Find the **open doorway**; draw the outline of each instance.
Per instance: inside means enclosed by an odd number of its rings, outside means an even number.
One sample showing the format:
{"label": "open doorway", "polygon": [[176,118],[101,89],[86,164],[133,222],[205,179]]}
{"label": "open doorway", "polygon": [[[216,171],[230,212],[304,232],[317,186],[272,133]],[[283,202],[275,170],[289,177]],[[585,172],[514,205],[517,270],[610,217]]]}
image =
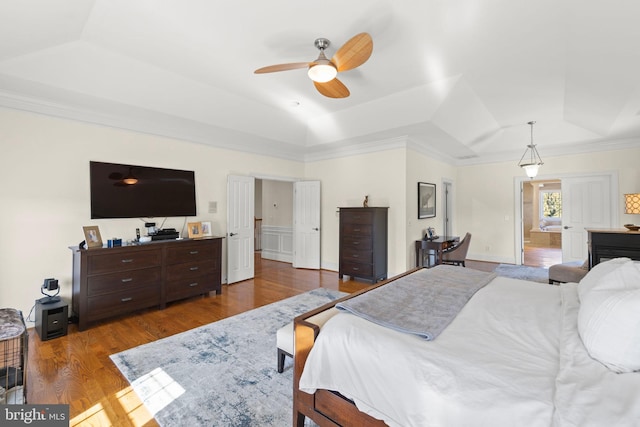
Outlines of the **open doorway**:
{"label": "open doorway", "polygon": [[523,257],[523,264],[528,266],[543,267],[548,267],[562,262],[562,185],[560,179],[546,179],[523,182],[522,195]]}

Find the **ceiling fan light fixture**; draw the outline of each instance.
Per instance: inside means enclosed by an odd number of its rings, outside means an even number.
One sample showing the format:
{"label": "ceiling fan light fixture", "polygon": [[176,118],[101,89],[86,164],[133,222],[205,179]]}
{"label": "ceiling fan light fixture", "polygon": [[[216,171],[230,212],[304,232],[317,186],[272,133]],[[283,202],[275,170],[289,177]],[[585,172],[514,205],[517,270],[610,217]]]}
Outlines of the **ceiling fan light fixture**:
{"label": "ceiling fan light fixture", "polygon": [[533,121],[527,122],[531,127],[531,141],[520,160],[518,165],[524,169],[528,177],[532,179],[537,176],[540,167],[543,163],[539,154],[533,141],[533,125],[537,122]]}
{"label": "ceiling fan light fixture", "polygon": [[337,75],[337,70],[329,60],[318,60],[309,68],[308,73],[309,78],[314,81],[320,83],[325,83],[334,79]]}

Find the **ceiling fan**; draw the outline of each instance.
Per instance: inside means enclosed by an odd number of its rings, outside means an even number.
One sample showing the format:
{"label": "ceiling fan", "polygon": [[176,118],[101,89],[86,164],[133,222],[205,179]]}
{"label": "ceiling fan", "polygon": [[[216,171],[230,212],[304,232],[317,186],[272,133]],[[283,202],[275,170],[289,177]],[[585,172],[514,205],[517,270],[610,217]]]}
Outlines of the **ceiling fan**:
{"label": "ceiling fan", "polygon": [[254,73],[259,74],[291,70],[295,69],[308,68],[308,75],[313,81],[316,88],[322,95],[332,98],[343,98],[348,97],[350,93],[346,86],[336,78],[337,73],[353,69],[361,65],[367,61],[372,53],[373,43],[370,35],[364,32],[354,36],[341,47],[330,60],[326,58],[324,51],[330,44],[330,40],[323,38],[316,39],[314,44],[320,51],[318,58],[311,62],[286,63],[268,66],[257,69]]}

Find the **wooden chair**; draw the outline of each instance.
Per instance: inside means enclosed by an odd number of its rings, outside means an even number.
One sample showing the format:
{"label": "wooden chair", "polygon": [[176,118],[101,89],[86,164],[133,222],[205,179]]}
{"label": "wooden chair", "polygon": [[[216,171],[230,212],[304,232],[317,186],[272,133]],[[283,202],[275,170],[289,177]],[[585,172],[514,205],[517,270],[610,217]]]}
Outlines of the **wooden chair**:
{"label": "wooden chair", "polygon": [[458,265],[462,265],[464,267],[466,267],[465,263],[466,257],[468,251],[471,238],[471,233],[466,233],[466,234],[459,244],[456,245],[449,249],[444,251],[442,255],[442,264]]}

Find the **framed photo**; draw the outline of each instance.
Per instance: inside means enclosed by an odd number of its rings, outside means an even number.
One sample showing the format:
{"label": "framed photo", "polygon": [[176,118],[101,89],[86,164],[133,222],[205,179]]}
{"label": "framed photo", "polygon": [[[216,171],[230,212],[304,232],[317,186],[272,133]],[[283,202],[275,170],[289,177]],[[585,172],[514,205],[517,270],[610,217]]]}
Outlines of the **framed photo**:
{"label": "framed photo", "polygon": [[191,222],[187,224],[188,232],[188,237],[191,238],[198,238],[202,237],[202,227],[201,222]]}
{"label": "framed photo", "polygon": [[201,227],[202,237],[208,237],[212,236],[212,226],[210,221],[203,221],[205,222],[201,222]]}
{"label": "framed photo", "polygon": [[95,248],[101,248],[103,245],[100,233],[98,226],[83,226],[83,230],[87,247],[88,249]]}
{"label": "framed photo", "polygon": [[436,185],[430,183],[418,182],[418,219],[431,218],[436,217]]}

